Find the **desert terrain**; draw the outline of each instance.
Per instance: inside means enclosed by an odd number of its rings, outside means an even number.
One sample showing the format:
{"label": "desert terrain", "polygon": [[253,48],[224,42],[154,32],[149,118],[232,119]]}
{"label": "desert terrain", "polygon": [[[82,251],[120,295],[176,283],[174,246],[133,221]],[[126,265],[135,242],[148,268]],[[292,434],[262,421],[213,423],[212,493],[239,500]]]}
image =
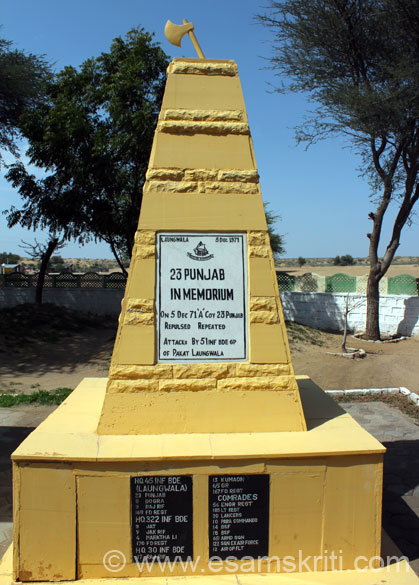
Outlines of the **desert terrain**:
{"label": "desert terrain", "polygon": [[[16,308],[0,310],[0,392],[29,393],[39,389],[48,390],[65,387],[73,389],[85,377],[107,377],[117,324],[117,318],[107,318],[81,314],[75,311],[59,309],[53,305],[44,305],[38,308],[33,305],[24,305]],[[366,358],[354,360],[329,354],[340,351],[341,334],[319,331],[293,323],[288,323],[288,330],[293,364],[296,373],[308,375],[324,389],[342,389],[396,387],[403,386],[419,394],[419,337],[414,337],[396,343],[372,343],[349,337],[347,345],[357,348],[362,347],[367,353]]]}

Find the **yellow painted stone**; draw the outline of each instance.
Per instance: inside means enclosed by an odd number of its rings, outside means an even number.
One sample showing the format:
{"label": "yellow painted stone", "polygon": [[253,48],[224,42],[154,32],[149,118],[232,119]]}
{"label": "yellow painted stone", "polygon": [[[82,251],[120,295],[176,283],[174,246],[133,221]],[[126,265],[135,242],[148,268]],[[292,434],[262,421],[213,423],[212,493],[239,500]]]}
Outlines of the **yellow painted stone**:
{"label": "yellow painted stone", "polygon": [[229,61],[225,60],[201,60],[181,58],[182,59],[174,59],[170,64],[167,70],[168,75],[173,74],[203,75],[208,76],[214,75],[233,76],[238,76],[238,71],[236,63],[232,60]]}
{"label": "yellow painted stone", "polygon": [[76,521],[75,478],[71,470],[65,465],[58,463],[52,468],[23,466],[19,467],[19,490],[17,503],[18,507],[17,526],[18,565],[15,570],[20,581],[53,581],[70,580],[76,578],[75,566],[76,550]]}
{"label": "yellow painted stone", "polygon": [[250,311],[268,311],[277,312],[277,305],[276,298],[272,296],[250,296]]}
{"label": "yellow painted stone", "polygon": [[163,117],[166,110],[175,109],[204,110],[235,111],[240,110],[244,121],[248,120],[247,119],[241,86],[238,77],[219,76],[214,85],[214,78],[203,76],[197,76],[181,74],[167,76],[166,88],[162,104],[161,117]]}
{"label": "yellow painted stone", "polygon": [[159,380],[159,390],[164,392],[194,391],[192,392],[200,391],[215,390],[217,383],[214,378],[189,379],[183,378],[185,379]]}
{"label": "yellow painted stone", "polygon": [[173,378],[173,369],[172,365],[164,364],[156,364],[151,366],[141,366],[133,365],[127,366],[115,365],[111,365],[109,372],[109,379],[138,379],[145,378],[143,379],[156,378]]}
{"label": "yellow painted stone", "polygon": [[279,295],[276,279],[276,273],[269,258],[253,258],[249,258],[249,292],[250,296],[270,296]]}
{"label": "yellow painted stone", "polygon": [[155,363],[155,330],[154,326],[142,325],[135,326],[129,325],[125,325],[117,337],[111,364],[125,364],[146,365]]}
{"label": "yellow painted stone", "polygon": [[253,183],[237,182],[223,182],[209,182],[205,184],[205,191],[211,193],[211,192],[226,193],[235,193],[250,194],[254,194],[258,193],[258,185]]}
{"label": "yellow painted stone", "polygon": [[180,120],[165,120],[158,123],[157,127],[157,131],[176,134],[178,135],[187,134],[231,135],[237,134],[244,135],[249,135],[249,128],[247,123],[232,121],[220,121]]}
{"label": "yellow painted stone", "polygon": [[114,379],[109,381],[107,391],[112,394],[127,392],[141,392],[146,391],[151,392],[159,390],[159,379],[148,379],[140,378],[138,379]]}
{"label": "yellow painted stone", "polygon": [[231,168],[236,168],[248,170],[255,169],[255,163],[250,145],[250,136],[241,134],[215,135],[198,134],[180,135],[162,132],[156,134],[150,162],[153,168],[169,167],[188,168],[212,168],[216,169]]}
{"label": "yellow painted stone", "polygon": [[243,377],[235,378],[221,379],[217,381],[217,387],[222,390],[238,391],[239,390],[254,390],[277,391],[282,391],[292,387],[292,378],[289,376],[265,376],[261,377],[251,377],[247,378]]}
{"label": "yellow painted stone", "polygon": [[184,171],[179,169],[163,168],[159,169],[155,169],[149,168],[147,171],[146,176],[147,180],[166,180],[181,181],[184,176]]}
{"label": "yellow painted stone", "polygon": [[155,245],[136,245],[134,250],[133,253],[134,257],[139,258],[151,258],[155,256]]}
{"label": "yellow painted stone", "polygon": [[250,361],[253,363],[278,363],[286,364],[290,363],[289,349],[284,339],[284,326],[279,324],[268,325],[266,324],[252,323],[250,326]]}
{"label": "yellow painted stone", "polygon": [[235,364],[216,364],[205,363],[201,364],[193,364],[173,365],[173,378],[212,378],[216,379],[234,376],[236,371]]}
{"label": "yellow painted stone", "polygon": [[269,250],[267,246],[266,245],[262,245],[258,246],[256,245],[253,245],[249,246],[249,255],[252,259],[253,257],[264,258],[268,258],[269,256]]}
{"label": "yellow painted stone", "polygon": [[248,242],[249,246],[263,246],[267,244],[267,235],[266,231],[249,231],[248,236]]}
{"label": "yellow painted stone", "polygon": [[182,109],[166,109],[162,116],[164,120],[182,120],[215,121],[223,121],[227,120],[239,122],[243,120],[243,114],[241,110],[204,110]]}
{"label": "yellow painted stone", "polygon": [[154,256],[149,258],[139,258],[133,255],[130,264],[130,271],[133,275],[138,272],[142,275],[141,279],[133,278],[128,277],[130,294],[135,298],[144,298],[153,299],[155,294],[155,281],[156,277],[155,270],[155,260]]}
{"label": "yellow painted stone", "polygon": [[237,363],[235,367],[236,372],[236,376],[252,377],[255,376],[278,376],[287,375],[291,374],[291,366],[287,364],[286,365],[280,364],[257,364],[241,363]]}
{"label": "yellow painted stone", "polygon": [[149,193],[145,191],[141,212],[141,226],[161,231],[183,231],[187,230],[196,231],[237,231],[237,224],[242,225],[241,230],[256,228],[266,228],[266,222],[261,197],[257,195],[251,195],[244,197],[239,194],[204,194],[197,197],[195,193],[178,194],[174,197],[163,193]]}
{"label": "yellow painted stone", "polygon": [[236,169],[232,169],[228,170],[220,170],[218,173],[218,181],[237,182],[247,182],[258,183],[259,177],[257,171],[247,171]]}
{"label": "yellow painted stone", "polygon": [[142,246],[145,245],[155,245],[155,231],[151,230],[137,230],[136,234],[135,235],[135,243]]}
{"label": "yellow painted stone", "polygon": [[[305,431],[306,426],[291,362],[260,189],[252,142],[249,136],[240,133],[248,131],[246,110],[234,62],[180,59],[171,64],[149,164],[136,240],[135,256],[130,272],[123,307],[125,318],[121,323],[112,360],[111,377],[98,430],[100,434],[119,433],[149,433],[167,424],[175,432],[197,432],[203,428],[213,428],[227,432],[269,429],[274,420],[277,430]],[[156,233],[161,231],[186,232],[243,232],[247,234],[249,291],[248,316],[249,360],[237,363],[174,363],[169,370],[156,363],[156,319],[152,317],[156,307],[155,272]],[[257,395],[264,401],[263,407],[254,406]],[[271,409],[275,416],[268,417],[265,412]],[[145,279],[153,284],[140,284]]]}
{"label": "yellow painted stone", "polygon": [[265,311],[259,310],[257,311],[250,311],[250,324],[255,323],[274,324],[279,323],[279,317],[277,311]]}

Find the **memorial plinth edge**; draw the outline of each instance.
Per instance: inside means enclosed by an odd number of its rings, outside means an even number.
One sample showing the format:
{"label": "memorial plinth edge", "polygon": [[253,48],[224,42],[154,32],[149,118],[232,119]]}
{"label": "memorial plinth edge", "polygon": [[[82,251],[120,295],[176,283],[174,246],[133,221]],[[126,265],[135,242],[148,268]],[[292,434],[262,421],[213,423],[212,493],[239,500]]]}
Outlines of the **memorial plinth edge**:
{"label": "memorial plinth edge", "polygon": [[28,437],[21,444],[12,455],[13,461],[131,461],[188,460],[268,458],[317,457],[337,455],[374,454],[385,453],[385,448],[308,378],[297,377],[309,430],[305,432],[229,433],[212,433],[141,435],[97,435],[96,430],[106,390],[106,378],[85,378],[60,407],[55,411]]}

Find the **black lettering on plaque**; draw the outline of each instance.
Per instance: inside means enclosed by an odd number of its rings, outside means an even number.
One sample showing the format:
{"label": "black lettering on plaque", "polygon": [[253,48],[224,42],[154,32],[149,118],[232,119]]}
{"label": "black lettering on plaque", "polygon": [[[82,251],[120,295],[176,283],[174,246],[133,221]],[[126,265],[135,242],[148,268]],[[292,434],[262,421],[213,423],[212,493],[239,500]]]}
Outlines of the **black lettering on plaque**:
{"label": "black lettering on plaque", "polygon": [[131,515],[132,549],[133,562],[150,561],[172,561],[193,559],[192,485],[192,476],[144,476],[131,477]]}
{"label": "black lettering on plaque", "polygon": [[209,556],[224,559],[232,555],[238,559],[245,557],[255,558],[268,556],[269,550],[269,474],[256,474],[254,475],[223,475],[209,476]]}

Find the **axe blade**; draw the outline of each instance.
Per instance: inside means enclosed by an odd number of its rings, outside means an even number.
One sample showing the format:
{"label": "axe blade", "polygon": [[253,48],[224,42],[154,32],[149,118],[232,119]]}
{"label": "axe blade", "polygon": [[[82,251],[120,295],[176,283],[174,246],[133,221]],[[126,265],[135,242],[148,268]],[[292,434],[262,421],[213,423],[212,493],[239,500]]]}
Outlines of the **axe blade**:
{"label": "axe blade", "polygon": [[184,35],[189,32],[193,31],[194,27],[192,23],[189,23],[181,25],[177,25],[173,23],[169,20],[167,20],[164,31],[167,39],[170,43],[176,46],[181,47],[181,41]]}

